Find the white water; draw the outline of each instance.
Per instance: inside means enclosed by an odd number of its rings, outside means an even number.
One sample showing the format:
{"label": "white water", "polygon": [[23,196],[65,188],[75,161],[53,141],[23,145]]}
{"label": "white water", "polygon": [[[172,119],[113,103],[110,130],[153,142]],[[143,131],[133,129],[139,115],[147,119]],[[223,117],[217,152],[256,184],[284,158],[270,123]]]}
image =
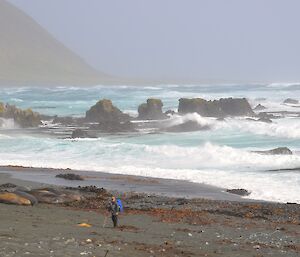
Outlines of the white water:
{"label": "white water", "polygon": [[0,116],[0,130],[1,128],[4,129],[11,129],[18,128],[17,123],[16,125],[13,119],[9,119],[1,118]]}

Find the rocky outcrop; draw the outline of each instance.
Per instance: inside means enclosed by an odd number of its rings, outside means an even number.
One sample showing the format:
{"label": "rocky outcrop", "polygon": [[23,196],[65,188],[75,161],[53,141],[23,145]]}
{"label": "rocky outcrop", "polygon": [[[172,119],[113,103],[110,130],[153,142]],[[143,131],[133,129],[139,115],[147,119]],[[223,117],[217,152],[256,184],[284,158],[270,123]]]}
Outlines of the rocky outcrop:
{"label": "rocky outcrop", "polygon": [[234,194],[242,196],[246,196],[250,195],[250,192],[248,190],[244,189],[227,189],[226,192],[233,194]]}
{"label": "rocky outcrop", "polygon": [[83,193],[96,193],[97,195],[101,195],[100,194],[107,198],[108,197],[112,196],[112,194],[107,191],[107,190],[102,187],[100,188],[94,185],[90,185],[88,186],[84,186],[72,187],[68,187],[65,189],[79,191]]}
{"label": "rocky outcrop", "polygon": [[178,113],[183,114],[196,112],[202,116],[209,117],[215,117],[238,116],[253,116],[255,115],[248,101],[244,98],[222,98],[218,100],[208,101],[204,99],[200,98],[186,99],[188,98],[181,98],[179,101]]}
{"label": "rocky outcrop", "polygon": [[124,113],[112,104],[112,101],[107,99],[103,99],[99,101],[86,112],[85,120],[89,122],[95,122],[99,123],[104,122],[126,122],[130,120],[131,118],[130,116]]}
{"label": "rocky outcrop", "polygon": [[0,103],[0,117],[7,119],[13,119],[15,123],[24,128],[31,127],[36,127],[40,125],[41,121],[39,113],[35,112],[34,112],[30,109],[23,110],[13,105],[6,104],[6,106],[4,103]]}
{"label": "rocky outcrop", "polygon": [[270,119],[265,117],[262,117],[258,119],[259,122],[270,123],[274,122]]}
{"label": "rocky outcrop", "polygon": [[0,191],[3,190],[5,190],[13,188],[17,188],[17,185],[10,183],[4,183],[6,184],[1,184],[0,187]]}
{"label": "rocky outcrop", "polygon": [[91,133],[88,131],[87,131],[80,129],[76,129],[72,132],[71,137],[72,138],[96,138],[96,135],[92,135],[92,133]]}
{"label": "rocky outcrop", "polygon": [[56,124],[68,125],[72,125],[76,123],[76,120],[72,117],[63,117],[55,116],[53,120],[53,123]]}
{"label": "rocky outcrop", "polygon": [[76,180],[81,181],[85,179],[81,176],[76,174],[71,173],[67,173],[65,174],[57,174],[56,177],[59,178],[65,179],[68,180]]}
{"label": "rocky outcrop", "polygon": [[173,110],[167,110],[165,113],[166,115],[171,116],[175,115],[177,113]]}
{"label": "rocky outcrop", "polygon": [[255,153],[270,155],[292,155],[293,153],[289,148],[285,147],[279,147],[277,148],[265,151],[255,151]]}
{"label": "rocky outcrop", "polygon": [[285,99],[283,103],[286,104],[299,104],[299,101],[295,99],[290,98],[286,98],[288,99]]}
{"label": "rocky outcrop", "polygon": [[277,119],[278,117],[279,116],[275,116],[273,113],[261,112],[257,115],[259,118],[268,119]]}
{"label": "rocky outcrop", "polygon": [[138,119],[145,120],[157,120],[166,119],[168,116],[162,112],[163,103],[162,102],[160,99],[147,99],[147,102],[142,104],[138,107]]}
{"label": "rocky outcrop", "polygon": [[267,109],[266,107],[260,104],[259,104],[252,110],[257,111],[261,111]]}
{"label": "rocky outcrop", "polygon": [[87,137],[87,133],[84,131],[80,129],[75,129],[72,133],[71,138],[83,138]]}
{"label": "rocky outcrop", "polygon": [[136,127],[135,124],[129,121],[125,122],[113,121],[109,121],[111,122],[102,122],[98,124],[92,124],[90,127],[90,129],[100,131],[98,132],[107,133],[119,133],[130,132],[134,132],[136,131]]}
{"label": "rocky outcrop", "polygon": [[86,113],[85,121],[90,122],[97,123],[90,125],[90,129],[95,130],[106,133],[130,132],[134,131],[135,125],[129,121],[132,119],[129,115],[124,113],[112,104],[111,100],[103,99],[96,103],[96,105],[92,106]]}
{"label": "rocky outcrop", "polygon": [[5,107],[4,103],[0,102],[0,114],[5,112]]}

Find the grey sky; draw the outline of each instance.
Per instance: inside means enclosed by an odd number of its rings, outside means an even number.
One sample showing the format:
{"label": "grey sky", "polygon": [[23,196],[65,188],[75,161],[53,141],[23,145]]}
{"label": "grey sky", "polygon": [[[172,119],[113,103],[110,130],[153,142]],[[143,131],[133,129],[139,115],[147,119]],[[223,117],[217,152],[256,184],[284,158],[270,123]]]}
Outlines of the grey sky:
{"label": "grey sky", "polygon": [[300,1],[296,0],[168,0],[47,0],[10,0],[16,5],[29,14],[58,39],[83,57],[91,64],[103,71],[120,76],[165,79],[210,79],[239,80],[300,81]]}

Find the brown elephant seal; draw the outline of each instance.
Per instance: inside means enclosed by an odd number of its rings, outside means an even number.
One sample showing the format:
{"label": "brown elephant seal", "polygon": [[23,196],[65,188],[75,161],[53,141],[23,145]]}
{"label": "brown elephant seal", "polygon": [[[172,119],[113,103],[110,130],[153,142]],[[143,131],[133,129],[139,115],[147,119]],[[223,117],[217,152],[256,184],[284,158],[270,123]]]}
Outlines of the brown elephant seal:
{"label": "brown elephant seal", "polygon": [[34,196],[29,193],[31,192],[26,192],[18,190],[13,192],[14,193],[21,197],[25,197],[26,199],[30,200],[31,204],[32,205],[36,205],[38,202],[37,198]]}
{"label": "brown elephant seal", "polygon": [[0,194],[0,203],[12,204],[19,205],[32,205],[31,201],[25,197],[12,192],[3,192],[1,193]]}
{"label": "brown elephant seal", "polygon": [[58,190],[50,188],[45,188],[41,189],[35,189],[29,192],[32,195],[41,203],[56,204],[78,201],[82,199],[82,196],[78,194],[74,194],[73,192],[69,192],[64,190]]}

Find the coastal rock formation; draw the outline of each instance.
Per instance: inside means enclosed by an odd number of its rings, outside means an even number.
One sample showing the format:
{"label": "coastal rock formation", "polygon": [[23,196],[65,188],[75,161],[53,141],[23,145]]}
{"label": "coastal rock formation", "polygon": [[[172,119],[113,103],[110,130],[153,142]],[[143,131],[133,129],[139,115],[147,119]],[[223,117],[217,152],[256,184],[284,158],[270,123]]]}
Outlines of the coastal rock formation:
{"label": "coastal rock formation", "polygon": [[55,116],[53,120],[53,123],[56,124],[68,125],[72,125],[76,123],[77,122],[73,119],[75,118],[69,117],[61,117]]}
{"label": "coastal rock formation", "polygon": [[267,109],[266,107],[260,104],[259,104],[252,110],[257,111],[261,111]]}
{"label": "coastal rock formation", "polygon": [[286,104],[299,104],[299,101],[295,99],[290,98],[286,98],[288,99],[285,99],[283,103]]}
{"label": "coastal rock formation", "polygon": [[17,185],[10,183],[4,183],[6,184],[1,184],[0,187],[0,191],[3,190],[12,189],[13,188],[17,188]]}
{"label": "coastal rock formation", "polygon": [[31,127],[36,127],[40,125],[41,121],[39,113],[35,112],[34,112],[30,109],[23,110],[13,105],[5,104],[0,102],[0,117],[8,119],[13,119],[15,123],[24,128]]}
{"label": "coastal rock formation", "polygon": [[250,192],[248,190],[244,189],[227,189],[226,192],[233,194],[234,194],[242,196],[246,196],[250,195]]}
{"label": "coastal rock formation", "polygon": [[99,101],[86,112],[86,115],[85,120],[89,122],[95,122],[99,123],[104,122],[126,122],[130,120],[131,118],[130,116],[124,113],[112,104],[112,101],[107,99],[103,99]]}
{"label": "coastal rock formation", "polygon": [[68,174],[59,174],[55,176],[58,178],[60,178],[68,180],[77,180],[81,181],[85,179],[81,176],[76,174],[70,173],[66,173]]}
{"label": "coastal rock formation", "polygon": [[208,101],[204,99],[200,98],[186,99],[188,98],[180,98],[179,101],[178,113],[183,114],[196,112],[202,116],[211,117],[215,117],[238,116],[253,116],[255,115],[250,105],[247,100],[248,99],[242,98],[222,98],[218,100]]}
{"label": "coastal rock formation", "polygon": [[83,138],[87,137],[87,132],[80,129],[75,129],[72,133],[71,137],[74,138]]}
{"label": "coastal rock formation", "polygon": [[285,147],[279,147],[277,148],[265,151],[255,151],[255,153],[270,155],[292,155],[293,153],[289,148]]}
{"label": "coastal rock formation", "polygon": [[142,104],[138,107],[138,119],[145,120],[155,120],[166,119],[168,116],[162,112],[163,103],[162,102],[160,99],[147,99],[147,102]]}
{"label": "coastal rock formation", "polygon": [[272,120],[268,118],[264,117],[262,117],[258,119],[258,121],[268,123],[272,123]]}
{"label": "coastal rock formation", "polygon": [[105,197],[109,197],[113,195],[107,191],[107,190],[102,187],[100,188],[94,185],[89,185],[91,186],[79,186],[75,188],[73,187],[68,187],[65,189],[72,190],[77,190],[83,193],[96,193],[96,195],[100,195],[100,194],[104,196]]}
{"label": "coastal rock formation", "polygon": [[76,138],[96,138],[96,136],[91,134],[89,131],[87,131],[80,129],[76,129],[72,132],[71,137],[71,138],[75,139]]}
{"label": "coastal rock formation", "polygon": [[274,115],[275,114],[264,112],[260,112],[257,116],[264,119],[275,119],[279,117]]}
{"label": "coastal rock formation", "polygon": [[165,112],[166,115],[171,116],[176,114],[177,113],[173,110],[169,110]]}
{"label": "coastal rock formation", "polygon": [[89,109],[86,113],[85,122],[93,122],[97,124],[90,124],[90,129],[100,131],[105,133],[109,133],[130,132],[135,131],[135,125],[129,121],[133,118],[128,115],[124,113],[112,104],[111,100],[106,99],[102,99]]}
{"label": "coastal rock formation", "polygon": [[109,121],[111,122],[104,122],[97,124],[92,124],[90,127],[90,129],[96,130],[105,133],[117,133],[132,132],[136,131],[136,127],[135,124],[129,121],[125,122],[113,121]]}

